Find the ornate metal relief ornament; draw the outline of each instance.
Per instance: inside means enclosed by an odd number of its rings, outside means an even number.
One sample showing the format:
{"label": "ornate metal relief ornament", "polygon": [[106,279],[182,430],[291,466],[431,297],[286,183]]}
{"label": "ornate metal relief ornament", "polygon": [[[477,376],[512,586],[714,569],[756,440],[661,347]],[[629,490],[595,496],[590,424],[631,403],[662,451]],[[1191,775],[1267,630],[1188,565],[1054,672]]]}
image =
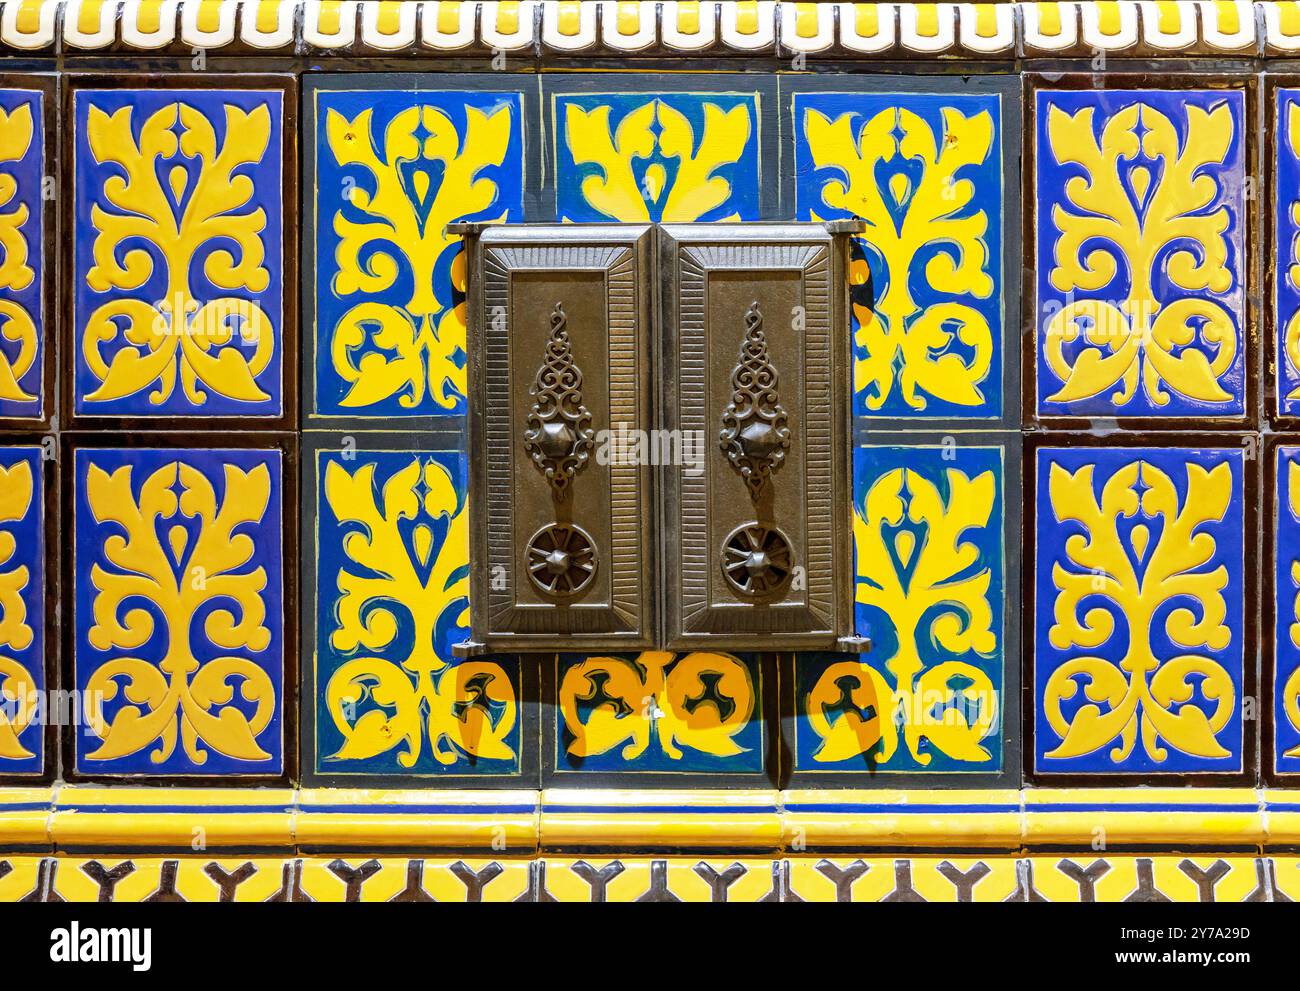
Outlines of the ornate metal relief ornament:
{"label": "ornate metal relief ornament", "polygon": [[538,370],[530,394],[535,400],[529,410],[523,448],[551,485],[557,496],[564,492],[570,482],[589,460],[594,443],[591,412],[583,404],[581,371],[573,359],[571,343],[566,329],[567,319],[561,303],[557,302],[551,316],[551,332],[542,366]]}
{"label": "ornate metal relief ornament", "polygon": [[528,574],[534,585],[542,591],[553,596],[573,595],[585,589],[595,574],[597,562],[595,545],[586,531],[574,524],[553,523],[542,528],[530,539],[528,547]]}
{"label": "ornate metal relief ornament", "polygon": [[[574,361],[567,329],[567,317],[560,302],[556,303],[551,316],[551,331],[544,358],[529,394],[535,399],[528,412],[523,448],[550,484],[556,503],[567,497],[569,483],[588,463],[595,443],[591,413],[583,403],[581,370]],[[537,589],[551,596],[573,596],[587,587],[596,573],[597,559],[596,545],[588,533],[576,524],[556,522],[541,528],[529,541],[527,552],[529,578]]]}
{"label": "ornate metal relief ornament", "polygon": [[728,536],[723,545],[722,570],[729,584],[741,594],[758,596],[779,591],[789,580],[794,566],[793,553],[787,538],[779,529],[755,521],[737,527]]}
{"label": "ornate metal relief ornament", "polygon": [[781,467],[791,443],[786,411],[779,401],[779,376],[769,357],[763,326],[763,317],[755,300],[745,313],[746,331],[740,354],[740,362],[732,372],[733,398],[723,413],[720,446],[732,466],[742,477],[750,489],[751,497],[756,499],[773,471]]}
{"label": "ornate metal relief ornament", "polygon": [[[740,353],[740,362],[732,372],[733,398],[722,414],[722,429],[719,436],[720,446],[732,467],[745,482],[755,505],[773,472],[781,467],[792,440],[787,413],[779,398],[779,374],[770,359],[763,327],[763,317],[757,301],[751,303],[745,314],[746,330]],[[735,528],[723,542],[721,567],[728,584],[741,594],[759,596],[779,591],[788,582],[794,568],[793,553],[789,540],[779,529],[755,520]]]}

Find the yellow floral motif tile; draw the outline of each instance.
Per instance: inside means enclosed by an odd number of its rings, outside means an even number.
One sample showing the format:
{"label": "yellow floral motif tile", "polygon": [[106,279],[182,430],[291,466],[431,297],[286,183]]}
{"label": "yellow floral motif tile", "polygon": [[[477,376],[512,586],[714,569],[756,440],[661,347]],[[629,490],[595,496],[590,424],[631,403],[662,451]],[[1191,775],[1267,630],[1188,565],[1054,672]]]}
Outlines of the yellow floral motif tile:
{"label": "yellow floral motif tile", "polygon": [[74,457],[75,630],[75,684],[85,699],[86,732],[76,734],[76,768],[89,774],[279,774],[284,766],[285,590],[283,586],[283,453],[277,449],[79,448]]}
{"label": "yellow floral motif tile", "polygon": [[286,413],[284,379],[295,358],[284,354],[285,297],[297,287],[284,285],[283,251],[287,187],[283,159],[284,89],[85,89],[73,95],[74,211],[74,410],[79,416],[186,417],[244,416],[277,419]]}
{"label": "yellow floral motif tile", "polygon": [[762,95],[738,86],[730,92],[671,91],[659,92],[553,92],[551,103],[556,216],[561,222],[630,221],[671,223],[755,220],[762,214],[762,169],[773,163],[761,161]]}

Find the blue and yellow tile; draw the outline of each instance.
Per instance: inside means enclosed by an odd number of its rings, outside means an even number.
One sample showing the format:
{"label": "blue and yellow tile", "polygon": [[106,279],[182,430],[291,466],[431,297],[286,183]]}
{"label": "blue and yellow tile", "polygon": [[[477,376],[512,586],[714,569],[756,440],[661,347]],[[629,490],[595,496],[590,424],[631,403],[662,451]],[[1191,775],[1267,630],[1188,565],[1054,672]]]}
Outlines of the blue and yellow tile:
{"label": "blue and yellow tile", "polygon": [[645,651],[611,655],[562,654],[555,657],[553,681],[555,702],[551,708],[553,751],[549,756],[552,780],[578,773],[635,777],[639,774],[730,776],[757,776],[764,773],[769,739],[765,718],[765,673],[758,655],[708,651],[689,652]]}
{"label": "blue and yellow tile", "polygon": [[284,285],[283,255],[286,196],[283,156],[284,89],[76,89],[73,94],[74,249],[73,408],[78,416],[137,417],[281,417],[285,412],[284,379],[295,358],[284,354],[285,297],[297,287]]}
{"label": "blue and yellow tile", "polygon": [[315,188],[308,191],[314,217],[315,303],[313,415],[371,418],[464,414],[466,410],[466,275],[460,237],[445,233],[446,224],[457,221],[518,222],[524,221],[525,138],[523,93],[488,88],[421,90],[312,89]]}
{"label": "blue and yellow tile", "polygon": [[1272,344],[1275,356],[1277,412],[1284,416],[1300,416],[1300,195],[1295,191],[1300,190],[1300,89],[1280,88],[1275,93],[1274,146],[1276,150],[1275,185],[1273,198],[1275,306],[1275,322],[1277,338]]}
{"label": "blue and yellow tile", "polygon": [[559,222],[651,222],[674,223],[757,220],[765,215],[763,170],[773,165],[762,157],[764,109],[761,92],[707,91],[705,81],[692,82],[701,89],[655,92],[628,92],[626,87],[602,92],[551,92],[552,154],[556,217]]}
{"label": "blue and yellow tile", "polygon": [[47,323],[42,303],[46,272],[44,230],[46,205],[42,188],[46,172],[44,115],[46,94],[41,90],[0,89],[0,418],[40,420],[49,412],[44,408]]}
{"label": "blue and yellow tile", "polygon": [[45,767],[44,716],[49,710],[46,689],[46,533],[44,517],[44,455],[40,447],[0,447],[0,775],[40,774]]}
{"label": "blue and yellow tile", "polygon": [[866,233],[854,239],[850,272],[854,350],[853,411],[859,416],[998,419],[1004,410],[1004,328],[1007,315],[1003,269],[1005,212],[1007,195],[1003,143],[1002,95],[998,93],[900,93],[798,92],[793,95],[795,216],[804,221],[857,217],[866,223]]}
{"label": "blue and yellow tile", "polygon": [[330,775],[468,775],[479,779],[518,778],[527,771],[523,671],[528,661],[515,656],[454,659],[451,646],[469,638],[469,515],[465,456],[455,451],[383,450],[348,448],[315,450],[316,531],[314,540],[316,587],[315,615],[315,772]]}
{"label": "blue and yellow tile", "polygon": [[1247,615],[1243,577],[1245,452],[1242,448],[1044,447],[1037,451],[1034,613],[1034,769],[1040,773],[1113,773],[1242,772],[1244,761],[1242,700],[1247,690],[1243,660]]}
{"label": "blue and yellow tile", "polygon": [[1300,447],[1279,445],[1274,454],[1274,497],[1275,501],[1272,572],[1274,599],[1273,661],[1271,718],[1273,727],[1274,753],[1266,757],[1275,772],[1286,774],[1300,772]]}
{"label": "blue and yellow tile", "polygon": [[74,675],[85,725],[75,736],[75,769],[82,774],[147,775],[279,775],[284,769],[285,610],[283,581],[282,456],[278,449],[148,449],[78,448],[73,463]]}
{"label": "blue and yellow tile", "polygon": [[1245,417],[1248,330],[1245,324],[1247,217],[1247,123],[1245,93],[1240,90],[1060,90],[1045,88],[1034,91],[1036,238],[1037,409],[1040,416]]}
{"label": "blue and yellow tile", "polygon": [[1006,647],[1005,452],[1002,446],[960,446],[951,443],[928,446],[861,446],[854,450],[855,628],[872,643],[870,652],[861,655],[793,654],[794,709],[790,744],[795,777],[838,772],[998,773],[1003,767],[1002,728]]}

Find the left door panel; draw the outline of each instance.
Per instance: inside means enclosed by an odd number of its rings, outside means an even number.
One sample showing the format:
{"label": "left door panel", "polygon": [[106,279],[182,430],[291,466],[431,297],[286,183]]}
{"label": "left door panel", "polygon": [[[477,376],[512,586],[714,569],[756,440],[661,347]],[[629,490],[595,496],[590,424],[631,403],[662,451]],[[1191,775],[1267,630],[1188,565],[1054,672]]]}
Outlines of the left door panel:
{"label": "left door panel", "polygon": [[650,488],[653,451],[649,289],[650,229],[647,225],[486,228],[475,242],[470,327],[478,329],[471,340],[471,517],[475,587],[471,596],[474,636],[490,650],[573,649],[650,646],[654,634],[651,586],[654,501]]}

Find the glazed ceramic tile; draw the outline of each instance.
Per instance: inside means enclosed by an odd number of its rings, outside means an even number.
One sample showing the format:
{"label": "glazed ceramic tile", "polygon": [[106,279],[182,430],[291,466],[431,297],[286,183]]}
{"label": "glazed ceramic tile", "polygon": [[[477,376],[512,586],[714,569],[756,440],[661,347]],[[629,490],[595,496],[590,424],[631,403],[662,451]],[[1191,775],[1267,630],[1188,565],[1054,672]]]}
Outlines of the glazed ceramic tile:
{"label": "glazed ceramic tile", "polygon": [[947,91],[873,91],[889,83],[852,79],[836,90],[828,80],[782,82],[782,99],[793,119],[793,215],[800,221],[857,217],[866,223],[865,233],[854,241],[852,268],[855,414],[874,418],[999,420],[1005,411],[1018,417],[1018,348],[1007,362],[1007,323],[1016,319],[1015,266],[1009,263],[1019,248],[1014,211],[1018,204],[1018,94],[1009,86],[984,79]]}
{"label": "glazed ceramic tile", "polygon": [[656,778],[623,774],[593,780],[571,776],[541,791],[540,839],[544,849],[561,850],[632,848],[678,851],[695,849],[775,851],[782,841],[781,794],[767,786],[767,781],[711,775],[696,781],[682,775]]}
{"label": "glazed ceramic tile", "polygon": [[[859,446],[854,451],[855,620],[857,634],[871,640],[871,651],[861,655],[793,654],[794,714],[788,728],[795,777],[833,772],[981,772],[994,775],[1003,768],[1004,673],[1007,648],[1006,449],[1000,445],[957,444],[951,435],[930,446]],[[1012,477],[1017,477],[1018,450],[1010,452]]]}
{"label": "glazed ceramic tile", "polygon": [[525,143],[537,140],[526,132],[524,79],[487,74],[438,79],[438,89],[417,88],[413,77],[329,77],[314,82],[307,92],[313,176],[306,185],[306,205],[313,218],[309,249],[314,259],[314,390],[308,402],[311,416],[384,418],[466,413],[466,278],[460,238],[444,230],[453,221],[519,222],[525,219]]}
{"label": "glazed ceramic tile", "polygon": [[555,218],[561,222],[596,222],[605,221],[683,223],[702,221],[751,221],[770,217],[775,205],[776,160],[772,148],[775,136],[769,108],[773,102],[771,78],[694,75],[674,82],[623,79],[613,87],[609,75],[545,77],[542,89],[550,122],[548,155],[554,181]]}
{"label": "glazed ceramic tile", "polygon": [[0,902],[13,903],[39,902],[44,900],[51,860],[28,856],[0,856]]}
{"label": "glazed ceramic tile", "polygon": [[1250,902],[1271,900],[1272,893],[1267,860],[1238,855],[1212,855],[1139,857],[1090,854],[1083,855],[1031,858],[1023,862],[1025,896],[1016,900],[1082,902]]}
{"label": "glazed ceramic tile", "polygon": [[285,379],[294,366],[294,356],[286,354],[286,301],[297,287],[286,282],[285,250],[286,204],[292,205],[283,156],[287,95],[282,82],[223,88],[74,88],[71,94],[73,201],[71,224],[73,297],[67,373],[72,379],[72,411],[80,417],[185,418],[244,417],[277,420],[287,412]]}
{"label": "glazed ceramic tile", "polygon": [[507,902],[528,900],[531,865],[528,861],[499,859],[437,860],[355,857],[301,860],[301,896],[293,900],[336,902]]}
{"label": "glazed ceramic tile", "polygon": [[50,827],[54,787],[33,787],[30,779],[19,779],[18,785],[0,789],[0,844],[7,848],[49,845],[51,841]]}
{"label": "glazed ceramic tile", "polygon": [[46,531],[44,521],[44,464],[40,447],[0,447],[0,775],[41,773],[45,765],[43,717],[49,712],[46,673],[47,633],[46,628]]}
{"label": "glazed ceramic tile", "polygon": [[800,857],[789,860],[790,895],[786,900],[835,902],[1002,902],[1015,900],[1018,889],[1018,862],[1013,858],[992,856],[981,858],[872,858],[838,857],[834,858]]}
{"label": "glazed ceramic tile", "polygon": [[348,851],[364,848],[448,848],[463,854],[472,850],[513,857],[537,852],[539,830],[538,791],[530,789],[485,791],[484,784],[491,779],[479,777],[463,788],[450,788],[440,780],[430,792],[431,782],[400,782],[413,788],[376,787],[372,788],[332,787],[299,789],[293,820],[293,837],[300,850],[316,853],[335,850]]}
{"label": "glazed ceramic tile", "polygon": [[1272,277],[1275,289],[1274,308],[1275,339],[1272,343],[1276,373],[1274,407],[1277,413],[1285,417],[1300,416],[1300,195],[1295,191],[1300,190],[1300,89],[1280,86],[1273,94],[1275,116],[1272,121],[1273,146],[1276,154],[1274,170]]}
{"label": "glazed ceramic tile", "polygon": [[1058,788],[1036,787],[1023,791],[1023,840],[1032,846],[1067,848],[1116,848],[1163,845],[1179,848],[1225,842],[1219,837],[1231,837],[1231,845],[1254,846],[1263,843],[1276,824],[1274,808],[1266,808],[1256,787],[1187,787],[1178,782],[1159,782],[1142,779],[1145,787],[1093,787],[1094,782]]}
{"label": "glazed ceramic tile", "polygon": [[1241,447],[1044,447],[1036,451],[1034,622],[1034,768],[1041,773],[1113,773],[1241,772],[1245,763],[1241,700],[1252,690],[1243,664],[1249,616],[1243,572],[1246,453]]}
{"label": "glazed ceramic tile", "polygon": [[1271,869],[1271,879],[1273,883],[1273,900],[1280,902],[1293,902],[1300,901],[1300,859],[1293,856],[1284,856],[1271,859],[1266,862]]}
{"label": "glazed ceramic tile", "polygon": [[[906,790],[845,787],[783,790],[782,795],[782,824],[785,848],[798,853],[811,849],[857,849],[942,846],[951,849],[1015,850],[1022,842],[1021,794],[1015,789],[966,789],[969,779],[962,779],[957,787],[936,787],[932,780]],[[870,784],[870,779],[861,778],[852,785]]]}
{"label": "glazed ceramic tile", "polygon": [[40,421],[49,414],[46,401],[47,385],[46,374],[49,331],[44,294],[48,267],[45,232],[46,217],[45,176],[47,171],[45,113],[50,94],[45,88],[5,88],[0,88],[0,322],[0,419]]}
{"label": "glazed ceramic tile", "polygon": [[646,774],[670,778],[687,773],[720,783],[734,777],[739,785],[764,773],[770,739],[766,716],[771,673],[760,655],[705,651],[689,652],[645,651],[612,655],[563,654],[542,659],[547,678],[550,745],[546,745],[549,781],[577,775],[608,775],[611,782],[625,775],[629,782]]}
{"label": "glazed ceramic tile", "polygon": [[762,902],[781,901],[782,866],[769,860],[725,857],[706,859],[690,858],[590,857],[586,858],[549,858],[533,865],[539,876],[533,900],[538,901],[603,903],[628,902]]}
{"label": "glazed ceramic tile", "polygon": [[455,450],[409,449],[409,437],[367,435],[361,450],[353,437],[327,439],[312,455],[315,502],[315,532],[303,542],[314,554],[315,598],[313,615],[315,678],[305,697],[314,701],[314,772],[323,775],[465,775],[519,787],[519,777],[533,764],[524,757],[530,738],[535,749],[535,727],[525,718],[524,671],[537,660],[508,656],[454,660],[451,647],[468,637],[469,565],[466,457]]}
{"label": "glazed ceramic tile", "polygon": [[55,798],[53,815],[49,819],[49,838],[59,849],[83,849],[101,847],[152,851],[171,850],[190,851],[250,847],[283,847],[292,841],[294,792],[283,788],[176,787],[172,781],[161,787],[124,787],[120,781],[110,785],[60,784]]}
{"label": "glazed ceramic tile", "polygon": [[1246,93],[1241,89],[1061,89],[1048,81],[1031,93],[1034,126],[1037,410],[1039,416],[1190,417],[1244,418],[1247,411],[1247,352],[1252,333],[1246,319],[1248,218],[1247,211],[1248,134]]}
{"label": "glazed ceramic tile", "polygon": [[150,449],[78,448],[72,453],[74,682],[83,699],[84,727],[74,735],[75,769],[83,775],[277,775],[284,770],[284,711],[285,627],[282,531],[283,453],[278,449]]}
{"label": "glazed ceramic tile", "polygon": [[528,860],[344,856],[324,858],[232,857],[127,858],[110,856],[0,856],[0,894],[5,901],[98,902],[593,902],[1024,902],[1224,902],[1291,901],[1300,896],[1296,859],[1209,854],[1148,857],[1117,855],[1006,857],[793,857],[787,860],[722,857],[587,856]]}
{"label": "glazed ceramic tile", "polygon": [[122,859],[107,856],[101,859],[68,856],[50,859],[51,881],[49,901],[84,902],[263,902],[280,900],[285,887],[281,859],[264,857],[219,859],[200,857],[165,859],[150,857]]}
{"label": "glazed ceramic tile", "polygon": [[[1300,433],[1249,433],[1263,410],[1281,432],[1300,423],[1300,61],[1299,8],[1265,2],[970,5],[658,4],[173,4],[0,1],[0,47],[21,70],[0,76],[0,782],[0,901],[1285,901],[1299,897],[1300,814]],[[681,224],[856,219],[865,224],[849,262],[852,408],[838,409],[853,452],[805,487],[843,509],[834,569],[855,568],[834,607],[872,647],[778,654],[765,631],[704,649],[613,653],[575,639],[549,654],[455,656],[492,569],[470,573],[468,475],[492,462],[464,441],[476,413],[467,332],[468,266],[451,221]],[[586,398],[633,381],[658,394],[657,416],[703,381],[716,425],[737,352],[707,356],[705,378],[663,376],[671,346],[602,383],[569,318]],[[786,408],[796,349],[769,313],[767,332]],[[659,592],[646,601],[647,643],[670,633]],[[651,510],[636,521],[656,548],[677,530]]]}
{"label": "glazed ceramic tile", "polygon": [[1272,770],[1284,774],[1300,772],[1300,448],[1284,444],[1274,451],[1272,460],[1274,504],[1272,574],[1274,628],[1271,713],[1273,736]]}

